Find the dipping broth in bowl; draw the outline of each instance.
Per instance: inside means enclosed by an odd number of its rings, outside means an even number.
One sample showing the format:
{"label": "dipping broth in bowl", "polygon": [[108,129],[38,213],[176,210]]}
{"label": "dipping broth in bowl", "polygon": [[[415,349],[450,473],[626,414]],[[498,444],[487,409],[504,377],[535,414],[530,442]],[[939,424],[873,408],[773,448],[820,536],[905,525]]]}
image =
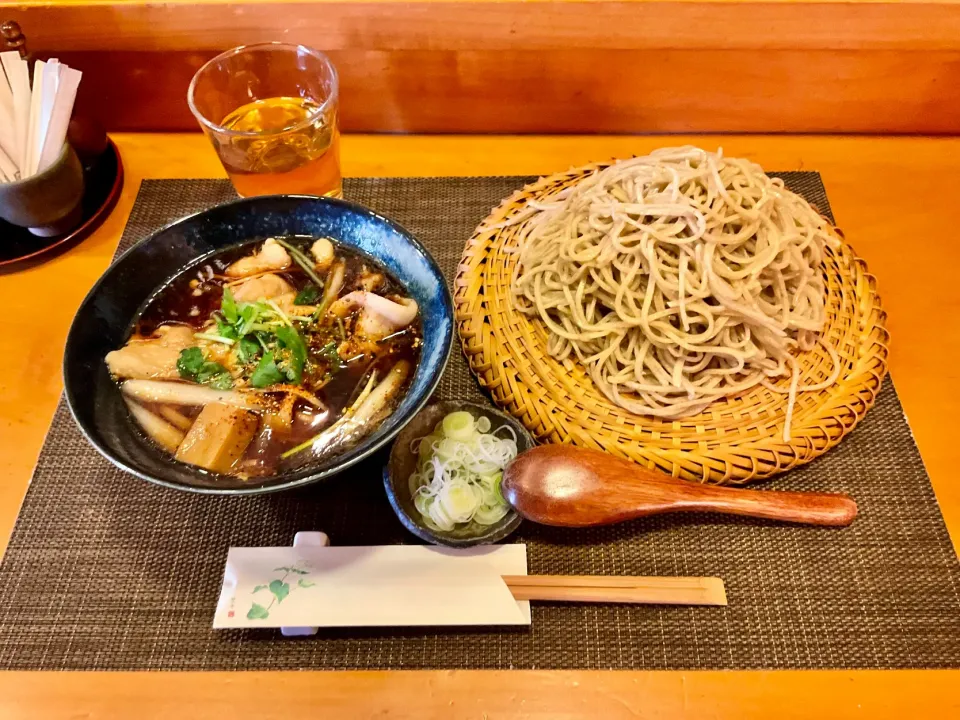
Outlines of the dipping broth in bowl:
{"label": "dipping broth in bowl", "polygon": [[118,385],[133,421],[153,443],[178,462],[241,479],[267,478],[307,466],[353,447],[394,411],[406,392],[420,357],[423,333],[419,306],[400,282],[372,258],[327,238],[289,236],[253,241],[218,251],[182,272],[151,296],[135,319],[127,343],[106,354],[104,362]]}

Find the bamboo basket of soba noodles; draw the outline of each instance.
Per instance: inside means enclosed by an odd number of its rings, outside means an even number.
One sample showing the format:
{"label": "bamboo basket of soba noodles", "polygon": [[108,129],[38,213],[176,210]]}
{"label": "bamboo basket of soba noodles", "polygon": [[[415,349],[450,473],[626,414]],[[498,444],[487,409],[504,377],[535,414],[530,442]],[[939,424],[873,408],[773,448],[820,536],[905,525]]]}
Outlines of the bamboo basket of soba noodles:
{"label": "bamboo basket of soba noodles", "polygon": [[665,148],[643,157],[590,165],[541,179],[510,196],[483,221],[467,244],[456,282],[455,301],[459,333],[470,366],[496,402],[520,418],[540,440],[599,448],[682,478],[734,485],[776,474],[821,455],[848,434],[873,404],[886,371],[888,337],[875,280],[836,227],[805,199],[751,161],[693,147]]}

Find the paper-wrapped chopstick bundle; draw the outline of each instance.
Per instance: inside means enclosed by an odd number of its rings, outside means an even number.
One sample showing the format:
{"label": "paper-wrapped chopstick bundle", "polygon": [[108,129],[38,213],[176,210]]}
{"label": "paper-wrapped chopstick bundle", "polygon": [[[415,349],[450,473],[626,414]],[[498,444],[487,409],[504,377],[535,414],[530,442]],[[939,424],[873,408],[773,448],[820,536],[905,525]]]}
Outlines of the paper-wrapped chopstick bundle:
{"label": "paper-wrapped chopstick bundle", "polygon": [[79,84],[82,74],[55,59],[35,62],[32,83],[28,63],[15,51],[0,53],[0,183],[9,183],[27,179],[43,172],[54,164],[62,152]]}

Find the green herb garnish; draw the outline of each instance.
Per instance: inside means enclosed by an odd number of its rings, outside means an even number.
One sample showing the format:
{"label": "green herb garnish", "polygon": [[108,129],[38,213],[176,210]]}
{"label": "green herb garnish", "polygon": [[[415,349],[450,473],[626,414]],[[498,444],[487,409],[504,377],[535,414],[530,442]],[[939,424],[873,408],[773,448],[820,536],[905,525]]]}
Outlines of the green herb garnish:
{"label": "green herb garnish", "polygon": [[231,290],[229,287],[224,287],[221,304],[221,310],[226,321],[232,325],[236,325],[238,318],[238,308]]}
{"label": "green herb garnish", "polygon": [[258,388],[264,388],[282,382],[284,378],[276,363],[272,352],[266,352],[261,358],[250,379],[251,386]]}
{"label": "green herb garnish", "polygon": [[187,379],[194,379],[204,362],[203,354],[199,347],[192,347],[181,351],[177,361],[177,368],[181,377]]}
{"label": "green herb garnish", "polygon": [[215,316],[215,320],[217,327],[217,334],[222,337],[233,340],[238,340],[238,334],[234,326],[219,317]]}
{"label": "green herb garnish", "polygon": [[255,336],[248,335],[239,340],[236,351],[237,355],[237,360],[242,364],[246,364],[251,362],[259,356],[261,351],[261,345],[257,340]]}
{"label": "green herb garnish", "polygon": [[280,350],[280,360],[279,367],[288,380],[294,384],[300,384],[302,380],[302,373],[307,357],[307,348],[302,338],[294,327],[284,326],[276,330],[277,345]]}
{"label": "green herb garnish", "polygon": [[295,328],[290,326],[284,326],[277,329],[276,336],[281,346],[290,350],[296,359],[302,364],[306,362],[307,354],[306,346],[302,338]]}
{"label": "green herb garnish", "polygon": [[338,353],[337,344],[333,342],[329,342],[319,350],[319,354],[328,362],[331,372],[336,373],[345,368],[346,364]]}
{"label": "green herb garnish", "polygon": [[236,332],[241,337],[245,336],[254,329],[254,325],[258,324],[258,320],[260,320],[266,306],[260,303],[246,303],[241,305],[238,311],[238,319],[236,323]]}
{"label": "green herb garnish", "polygon": [[316,285],[311,283],[305,286],[296,296],[294,300],[294,305],[302,306],[303,305],[315,305],[321,296],[321,289]]}
{"label": "green herb garnish", "polygon": [[216,363],[210,363],[216,365],[221,370],[208,376],[198,375],[198,381],[211,387],[218,390],[229,390],[233,388],[234,384],[232,376],[220,365]]}
{"label": "green herb garnish", "polygon": [[315,272],[313,261],[301,250],[280,238],[273,238],[277,243],[286,248],[294,261],[299,265],[312,281],[318,285],[322,285],[322,282]]}
{"label": "green herb garnish", "polygon": [[208,385],[217,389],[225,390],[233,387],[233,379],[224,366],[219,363],[205,360],[201,348],[193,347],[181,351],[177,361],[177,369],[181,378]]}
{"label": "green herb garnish", "polygon": [[[235,359],[241,365],[257,364],[249,378],[251,385],[257,388],[265,388],[278,383],[301,384],[307,360],[307,348],[303,338],[275,301],[238,302],[229,288],[224,287],[220,315],[214,316],[217,327],[217,334],[232,345]],[[301,291],[309,301],[315,300],[321,290],[315,285],[309,285]],[[191,356],[188,372],[192,373],[192,377],[199,375],[205,366],[198,364],[197,357]],[[214,382],[215,368],[209,367],[204,375],[210,377],[209,383]]]}

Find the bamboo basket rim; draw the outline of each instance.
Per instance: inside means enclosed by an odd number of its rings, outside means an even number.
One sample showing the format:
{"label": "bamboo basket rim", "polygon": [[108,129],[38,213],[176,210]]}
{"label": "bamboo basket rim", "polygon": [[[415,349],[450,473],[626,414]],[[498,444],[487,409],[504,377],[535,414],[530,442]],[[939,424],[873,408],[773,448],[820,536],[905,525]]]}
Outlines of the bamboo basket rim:
{"label": "bamboo basket rim", "polygon": [[[817,458],[847,436],[874,403],[887,370],[889,336],[875,279],[844,238],[836,251],[827,251],[823,267],[827,284],[827,321],[822,335],[838,352],[842,365],[841,376],[832,388],[798,394],[789,443],[781,440],[788,396],[758,386],[734,398],[720,399],[695,417],[674,421],[635,415],[611,403],[594,385],[583,367],[570,359],[559,362],[546,354],[546,329],[511,308],[509,283],[516,256],[503,250],[526,221],[505,229],[497,226],[523,212],[530,200],[542,200],[617,160],[592,163],[538,179],[511,194],[481,222],[466,245],[454,283],[455,318],[462,346],[472,372],[498,405],[519,419],[540,442],[568,443],[601,449],[677,477],[720,484],[741,484],[771,476]],[[832,367],[828,354],[819,347],[798,355],[804,385],[825,378]]]}

